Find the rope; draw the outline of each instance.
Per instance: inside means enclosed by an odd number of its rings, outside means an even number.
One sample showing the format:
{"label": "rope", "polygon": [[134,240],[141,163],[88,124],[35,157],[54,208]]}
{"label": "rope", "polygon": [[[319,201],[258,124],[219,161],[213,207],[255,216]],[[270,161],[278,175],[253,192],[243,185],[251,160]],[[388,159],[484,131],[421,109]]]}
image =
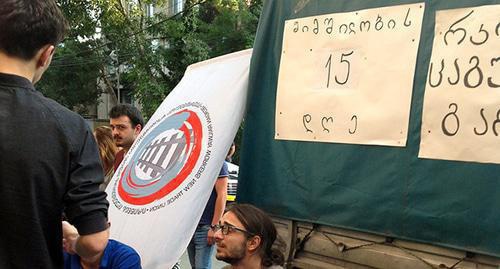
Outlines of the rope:
{"label": "rope", "polygon": [[350,247],[345,244],[341,242],[337,242],[330,237],[329,235],[324,232],[320,232],[324,236],[332,243],[337,247],[338,251],[344,253],[353,250],[375,245],[383,245],[392,246],[397,248],[401,250],[407,254],[415,258],[428,266],[429,268],[436,269],[444,268],[449,269],[454,269],[462,262],[468,258],[465,256],[457,261],[457,262],[450,267],[446,266],[445,264],[441,264],[437,267],[414,253],[408,249],[397,244],[392,241],[395,239],[388,237],[384,242],[372,242],[355,246]]}

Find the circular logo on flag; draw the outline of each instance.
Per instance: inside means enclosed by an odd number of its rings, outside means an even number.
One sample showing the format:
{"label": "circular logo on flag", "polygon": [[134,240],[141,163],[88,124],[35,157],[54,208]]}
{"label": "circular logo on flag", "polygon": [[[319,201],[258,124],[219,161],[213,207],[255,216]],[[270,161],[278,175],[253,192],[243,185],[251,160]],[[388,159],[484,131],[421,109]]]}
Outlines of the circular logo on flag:
{"label": "circular logo on flag", "polygon": [[119,197],[129,204],[138,206],[145,205],[165,197],[181,185],[192,172],[199,159],[202,148],[203,128],[200,118],[195,110],[188,107],[161,119],[150,130],[141,140],[133,153],[129,158],[130,160],[123,170],[117,183],[117,189]]}

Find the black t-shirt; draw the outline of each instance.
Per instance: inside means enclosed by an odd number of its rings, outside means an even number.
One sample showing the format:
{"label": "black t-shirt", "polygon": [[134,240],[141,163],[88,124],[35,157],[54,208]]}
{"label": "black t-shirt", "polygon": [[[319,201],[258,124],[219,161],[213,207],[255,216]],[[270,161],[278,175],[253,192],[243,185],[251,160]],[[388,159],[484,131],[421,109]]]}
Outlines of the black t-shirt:
{"label": "black t-shirt", "polygon": [[0,268],[62,268],[63,264],[62,245],[61,216],[64,211],[70,223],[76,226],[82,236],[107,229],[107,214],[108,204],[105,193],[99,190],[99,185],[104,181],[96,144],[89,127],[83,118],[37,92],[29,80],[18,76],[0,73]]}

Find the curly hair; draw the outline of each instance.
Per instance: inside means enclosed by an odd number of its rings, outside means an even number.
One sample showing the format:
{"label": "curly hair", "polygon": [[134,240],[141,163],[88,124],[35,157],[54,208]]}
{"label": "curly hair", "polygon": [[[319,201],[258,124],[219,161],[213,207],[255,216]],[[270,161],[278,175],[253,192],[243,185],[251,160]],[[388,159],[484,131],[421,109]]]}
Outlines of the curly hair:
{"label": "curly hair", "polygon": [[130,119],[132,127],[134,128],[138,125],[140,124],[143,129],[144,127],[144,120],[141,114],[137,108],[129,104],[118,104],[111,109],[109,113],[109,118],[114,119],[118,118],[122,116],[126,116]]}

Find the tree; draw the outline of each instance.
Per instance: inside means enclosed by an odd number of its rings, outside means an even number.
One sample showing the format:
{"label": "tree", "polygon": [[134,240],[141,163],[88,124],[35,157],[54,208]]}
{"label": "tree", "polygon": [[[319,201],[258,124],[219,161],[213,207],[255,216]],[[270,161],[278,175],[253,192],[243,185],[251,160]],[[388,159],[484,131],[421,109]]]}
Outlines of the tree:
{"label": "tree", "polygon": [[51,67],[38,86],[46,95],[57,100],[64,105],[81,113],[86,113],[88,105],[96,103],[100,93],[107,92],[116,100],[117,87],[126,87],[132,90],[134,96],[141,103],[144,116],[148,118],[181,79],[187,66],[206,59],[247,48],[252,46],[262,3],[261,0],[254,1],[242,0],[186,0],[183,12],[174,16],[159,12],[151,17],[147,12],[148,6],[153,5],[156,9],[165,11],[171,9],[173,0],[138,0],[134,1],[114,0],[59,0],[58,2],[70,23],[70,31],[66,40],[59,46]]}
{"label": "tree", "polygon": [[[96,25],[96,21],[91,15],[92,6],[86,1],[79,1],[61,0],[59,3],[69,23],[70,28],[66,39],[57,49],[54,57],[51,66],[36,87],[47,96],[56,100],[67,107],[85,115],[88,111],[88,106],[96,103],[100,93],[100,91],[96,85],[99,74],[98,64],[99,60],[97,55],[93,49],[93,45],[90,39],[95,33]],[[69,55],[73,57],[66,57]]]}
{"label": "tree", "polygon": [[141,81],[140,77],[145,78],[144,72],[136,69],[132,78],[135,83],[135,93],[143,106],[143,112],[147,115],[151,115],[162,101],[181,79],[187,66],[194,63],[225,54],[252,47],[262,3],[261,1],[228,0],[216,0],[198,1],[190,0],[185,2],[185,8],[183,13],[170,19],[160,14],[148,22],[155,27],[147,28],[146,35],[153,39],[160,45],[149,51],[154,54],[153,59],[149,59],[147,63],[154,63],[155,69],[153,74],[159,74],[160,80]]}
{"label": "tree", "polygon": [[[43,77],[41,82],[36,87],[47,96],[56,100],[63,105],[81,114],[87,115],[89,106],[95,104],[100,92],[96,84],[99,73],[95,58],[91,53],[86,53],[71,59],[62,59],[51,66]],[[67,41],[59,50],[61,54],[67,54],[87,48],[84,43]]]}

